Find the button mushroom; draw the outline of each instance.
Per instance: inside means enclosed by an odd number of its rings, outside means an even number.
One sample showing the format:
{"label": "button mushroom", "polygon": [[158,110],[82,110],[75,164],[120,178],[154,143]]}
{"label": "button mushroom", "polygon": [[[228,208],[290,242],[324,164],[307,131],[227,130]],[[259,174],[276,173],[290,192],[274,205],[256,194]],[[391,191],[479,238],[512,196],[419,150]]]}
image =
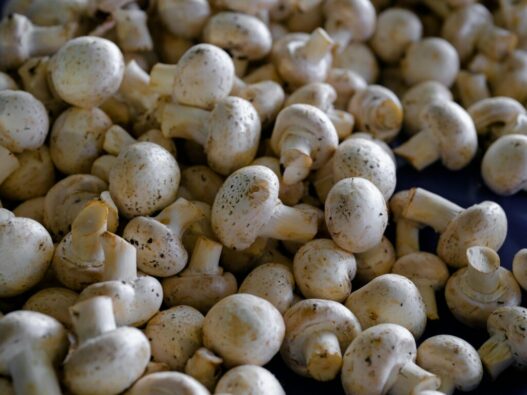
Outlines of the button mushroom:
{"label": "button mushroom", "polygon": [[44,205],[45,197],[39,197],[31,199],[25,201],[13,209],[13,213],[18,217],[23,217],[32,219],[42,224],[44,223],[43,219],[44,213]]}
{"label": "button mushroom", "polygon": [[512,271],[515,278],[521,287],[525,290],[527,289],[527,249],[524,248],[518,251],[515,255],[513,259],[512,266]]}
{"label": "button mushroom", "polygon": [[357,73],[346,68],[333,68],[329,71],[326,82],[334,88],[337,95],[337,97],[334,103],[335,108],[342,110],[346,110],[349,102],[351,98],[357,91],[365,89],[367,85],[366,81]]}
{"label": "button mushroom", "polygon": [[215,389],[215,393],[219,394],[223,393],[233,395],[285,395],[285,392],[276,377],[266,369],[259,366],[249,365],[243,365],[234,368],[225,373],[219,381]]}
{"label": "button mushroom", "polygon": [[366,283],[381,275],[390,273],[396,260],[396,254],[393,246],[389,239],[383,236],[383,237],[380,243],[362,253],[356,253],[355,257],[357,264],[357,268],[356,279],[361,283]]}
{"label": "button mushroom", "polygon": [[215,197],[217,193],[224,181],[222,177],[221,177],[207,166],[190,166],[181,171],[181,181],[179,190],[186,189],[195,200],[212,205]]}
{"label": "button mushroom", "polygon": [[205,347],[200,347],[187,362],[185,366],[185,373],[196,379],[208,389],[213,391],[221,375],[221,371],[223,360]]}
{"label": "button mushroom", "polygon": [[156,372],[145,376],[136,381],[132,387],[124,394],[129,395],[159,395],[165,393],[170,393],[190,395],[210,395],[209,391],[201,384],[198,381],[187,375],[179,372]]}
{"label": "button mushroom", "polygon": [[79,295],[77,293],[66,288],[53,287],[42,289],[29,297],[23,306],[23,309],[38,312],[53,317],[62,324],[67,327],[71,327],[71,317],[69,316],[68,309],[76,303]]}
{"label": "button mushroom", "polygon": [[157,3],[157,13],[163,26],[173,34],[180,37],[191,39],[199,37],[207,20],[210,15],[210,6],[208,0],[159,0]]}

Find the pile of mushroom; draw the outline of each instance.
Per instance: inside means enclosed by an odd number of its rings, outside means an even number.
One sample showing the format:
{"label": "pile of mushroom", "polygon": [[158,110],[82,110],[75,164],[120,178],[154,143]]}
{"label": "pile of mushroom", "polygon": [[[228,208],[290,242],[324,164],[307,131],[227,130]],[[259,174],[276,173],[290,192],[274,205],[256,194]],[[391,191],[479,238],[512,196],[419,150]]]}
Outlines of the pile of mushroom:
{"label": "pile of mushroom", "polygon": [[[503,204],[508,196],[527,192],[527,6],[525,1],[415,0],[7,0],[0,21],[0,388],[1,395],[133,395],[188,394],[275,395],[309,393],[307,377],[331,393],[337,386],[348,395],[436,395],[477,389],[485,375],[496,381],[506,368],[527,369],[527,310],[521,303],[522,289],[527,291],[527,245],[514,245],[514,259],[498,255],[510,229]],[[423,185],[411,185],[405,175],[439,168],[448,175],[471,166],[477,168],[486,200],[452,201]],[[436,331],[454,320],[483,336],[465,339]]]}

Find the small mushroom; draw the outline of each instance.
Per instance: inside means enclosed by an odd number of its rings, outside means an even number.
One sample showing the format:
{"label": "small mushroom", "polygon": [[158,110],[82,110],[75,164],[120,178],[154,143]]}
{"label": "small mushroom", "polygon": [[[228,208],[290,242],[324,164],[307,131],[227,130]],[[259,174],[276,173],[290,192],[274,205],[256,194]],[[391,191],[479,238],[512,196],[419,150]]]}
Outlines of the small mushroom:
{"label": "small mushroom", "polygon": [[159,395],[165,393],[172,393],[186,395],[210,395],[210,392],[199,382],[190,376],[179,372],[174,372],[158,372],[146,375],[134,383],[134,385],[124,394],[129,395]]}
{"label": "small mushroom", "polygon": [[423,108],[420,115],[421,119],[421,130],[406,142],[395,149],[395,153],[405,158],[416,170],[421,170],[440,159],[444,166],[451,170],[458,170],[466,166],[475,156],[478,145],[477,135],[474,123],[468,113],[460,106],[452,101],[433,101]]}
{"label": "small mushroom", "polygon": [[68,103],[86,109],[96,107],[112,96],[118,90],[123,78],[124,70],[124,61],[122,53],[113,42],[99,37],[78,37],[67,42],[51,59],[50,68],[51,77],[54,88],[60,97]]}
{"label": "small mushroom", "polygon": [[266,369],[259,366],[251,365],[243,365],[234,368],[225,373],[219,381],[215,389],[215,394],[246,395],[285,395],[285,392],[280,383],[274,375]]}
{"label": "small mushroom", "polygon": [[184,370],[186,374],[192,376],[211,391],[213,391],[221,375],[221,368],[224,361],[205,347],[200,347],[187,362]]}
{"label": "small mushroom", "polygon": [[363,43],[351,43],[350,45],[336,53],[335,53],[332,67],[337,68],[341,68],[350,70],[356,73],[365,80],[367,84],[373,84],[377,80],[379,73],[379,65],[373,50],[367,45]]}
{"label": "small mushroom", "polygon": [[393,246],[389,239],[383,236],[380,243],[364,252],[355,254],[355,257],[357,265],[357,272],[355,278],[361,283],[367,283],[379,276],[390,273],[396,260],[396,254]]}
{"label": "small mushroom", "polygon": [[71,317],[69,316],[68,309],[76,303],[79,295],[77,293],[66,288],[52,287],[54,288],[46,288],[39,291],[34,294],[27,300],[23,306],[23,309],[38,312],[52,317],[67,327],[71,327]]}
{"label": "small mushroom", "polygon": [[[78,303],[70,308],[70,312],[78,344],[76,349],[71,352],[64,364],[64,385],[75,395],[107,395],[120,393],[133,384],[141,375],[147,366],[150,359],[150,348],[147,338],[140,330],[130,327],[121,327],[117,328],[113,314],[111,298],[103,296],[99,296]],[[123,364],[127,366],[123,370]]]}
{"label": "small mushroom", "polygon": [[364,178],[354,177],[343,179],[336,183],[331,189],[327,197],[325,205],[325,219],[327,227],[332,238],[338,246],[352,253],[364,252],[380,243],[387,225],[388,217],[386,203],[379,189],[372,183]]}
{"label": "small mushroom", "polygon": [[438,376],[441,380],[441,386],[437,389],[442,393],[449,395],[453,394],[455,389],[465,392],[471,391],[478,387],[482,379],[483,373],[483,367],[479,356],[476,350],[467,342],[459,337],[448,335],[439,335],[428,338],[417,348],[417,364],[424,369]]}
{"label": "small mushroom", "polygon": [[412,335],[406,328],[393,324],[380,324],[365,330],[358,335],[348,348],[344,356],[341,379],[346,395],[359,395],[391,393],[396,394],[424,394],[426,390],[436,390],[440,385],[440,379],[433,374],[421,368],[415,363],[416,355],[416,344]]}
{"label": "small mushroom", "polygon": [[334,88],[337,95],[337,97],[334,103],[335,108],[342,110],[346,110],[351,97],[360,90],[364,90],[367,86],[367,84],[363,77],[357,73],[347,68],[331,68],[325,81]]}
{"label": "small mushroom", "polygon": [[488,85],[486,76],[481,73],[475,73],[465,70],[461,70],[458,74],[456,78],[455,88],[460,102],[464,108],[469,109],[471,105],[481,100],[486,99],[491,97],[490,89]]}
{"label": "small mushroom", "polygon": [[212,307],[206,315],[203,327],[203,342],[206,347],[221,357],[227,367],[231,367],[244,364],[265,365],[278,352],[285,333],[285,324],[279,311],[270,303],[259,297],[247,294],[235,294],[226,297]]}
{"label": "small mushroom", "polygon": [[468,266],[459,270],[452,275],[446,284],[445,295],[448,307],[456,319],[468,326],[475,327],[484,327],[490,314],[497,308],[503,306],[515,306],[521,303],[521,291],[511,272],[500,266],[500,259],[495,251],[487,247],[473,246],[466,250]]}
{"label": "small mushroom", "polygon": [[176,36],[188,39],[198,38],[202,32],[206,22],[209,17],[211,12],[208,0],[159,0],[157,3],[157,13],[164,27],[169,31]]}
{"label": "small mushroom", "polygon": [[19,218],[7,209],[0,208],[0,254],[1,258],[0,263],[0,298],[12,297],[26,292],[42,280],[52,260],[54,248],[51,237],[48,232],[40,223],[28,218]]}
{"label": "small mushroom", "polygon": [[242,250],[248,248],[259,237],[268,237],[283,240],[306,242],[316,235],[318,228],[318,218],[319,210],[307,205],[292,207],[283,205],[278,198],[279,190],[279,180],[273,171],[263,166],[247,166],[231,174],[226,180],[218,192],[212,208],[211,222],[213,230],[222,243],[227,247]]}
{"label": "small mushroom", "polygon": [[32,219],[40,223],[40,224],[44,224],[43,217],[44,219],[44,207],[45,197],[38,197],[36,198],[30,199],[23,202],[19,205],[13,209],[13,214],[14,213],[16,217],[23,217]]}
{"label": "small mushroom", "polygon": [[172,139],[164,137],[161,131],[156,129],[152,129],[144,133],[137,139],[133,137],[124,129],[118,125],[112,125],[106,132],[104,135],[103,149],[107,152],[113,155],[118,155],[125,148],[137,142],[147,142],[154,143],[164,148],[175,157],[177,153],[176,147]]}
{"label": "small mushroom", "polygon": [[512,266],[512,270],[514,277],[523,290],[527,290],[527,249],[524,248],[518,251],[515,255],[513,259]]}
{"label": "small mushroom", "polygon": [[338,302],[342,302],[350,295],[352,288],[352,281],[355,276],[357,264],[354,255],[338,247],[332,240],[326,239],[317,239],[309,242],[302,246],[295,255],[293,267],[295,280],[302,295],[306,298],[317,298],[331,300]]}
{"label": "small mushroom", "polygon": [[181,181],[178,193],[182,189],[186,189],[189,192],[193,199],[212,205],[215,197],[217,193],[224,181],[222,177],[206,166],[197,165],[199,166],[190,166],[181,171]]}
{"label": "small mushroom", "polygon": [[148,18],[147,13],[134,3],[132,3],[122,8],[118,8],[112,12],[112,17],[115,22],[115,31],[119,47],[123,52],[144,51],[144,52],[153,50],[153,40],[148,27]]}
{"label": "small mushroom", "polygon": [[493,311],[489,316],[487,322],[487,327],[490,337],[478,350],[482,362],[485,369],[494,381],[505,369],[511,366],[524,371],[527,364],[527,342],[525,334],[525,329],[527,325],[527,309],[519,306],[502,306]]}
{"label": "small mushroom", "polygon": [[153,90],[150,84],[150,76],[140,66],[134,59],[126,64],[124,71],[123,80],[119,88],[118,94],[128,106],[131,106],[136,115],[153,111],[158,103],[159,99],[159,94]]}

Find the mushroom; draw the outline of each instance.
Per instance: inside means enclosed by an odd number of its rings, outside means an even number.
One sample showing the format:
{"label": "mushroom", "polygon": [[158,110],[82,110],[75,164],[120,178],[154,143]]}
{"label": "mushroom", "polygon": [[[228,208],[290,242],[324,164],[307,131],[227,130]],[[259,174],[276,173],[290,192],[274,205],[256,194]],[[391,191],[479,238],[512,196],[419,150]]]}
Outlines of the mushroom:
{"label": "mushroom", "polygon": [[323,29],[317,28],[311,34],[301,33],[295,33],[287,34],[273,43],[272,55],[272,59],[281,78],[292,87],[298,87],[313,82],[320,82],[325,80],[331,65],[332,59],[331,50],[333,46],[333,41]]}
{"label": "mushroom", "polygon": [[117,157],[113,155],[100,155],[93,163],[90,172],[90,174],[98,178],[108,184],[110,171],[116,164]]}
{"label": "mushroom", "polygon": [[199,236],[196,241],[190,261],[187,267],[177,276],[165,278],[163,282],[164,303],[169,306],[187,305],[195,308],[205,314],[215,304],[227,296],[233,294],[237,291],[237,283],[235,277],[229,272],[224,273],[219,263],[222,248],[221,244],[207,238]]}
{"label": "mushroom", "polygon": [[204,213],[200,206],[183,198],[180,198],[164,209],[155,217],[134,217],[123,230],[123,237],[137,248],[137,266],[142,272],[159,277],[167,277],[179,273],[187,263],[188,255],[182,243],[181,237],[191,224],[204,218]]}
{"label": "mushroom", "polygon": [[273,374],[266,369],[259,366],[251,365],[243,365],[234,368],[225,373],[219,381],[215,389],[215,393],[219,394],[223,393],[233,395],[285,395],[285,392],[280,383]]}
{"label": "mushroom", "polygon": [[18,86],[14,79],[8,74],[4,72],[0,72],[0,90],[17,90]]}
{"label": "mushroom", "polygon": [[334,379],[340,371],[342,366],[342,352],[361,331],[361,326],[355,316],[341,304],[334,301],[319,299],[307,299],[297,303],[287,310],[284,316],[286,327],[286,334],[280,352],[287,366],[292,369],[295,373],[321,381],[328,381]]}
{"label": "mushroom", "polygon": [[28,218],[19,218],[7,209],[0,208],[0,254],[1,258],[0,263],[0,298],[12,297],[26,292],[42,280],[49,266],[53,256],[54,247],[49,233],[40,223]]}
{"label": "mushroom", "polygon": [[352,281],[355,276],[357,264],[354,255],[338,247],[332,240],[326,239],[317,239],[309,242],[302,246],[295,255],[293,267],[294,273],[294,277],[300,291],[305,298],[317,298],[331,300],[338,302],[342,302],[348,297],[351,292],[352,286]]}
{"label": "mushroom", "polygon": [[385,274],[375,278],[365,285],[350,295],[346,300],[345,304],[355,315],[360,322],[363,329],[384,323],[391,323],[401,325],[410,331],[417,340],[423,333],[426,325],[426,308],[418,289],[411,280],[397,274]]}
{"label": "mushroom", "polygon": [[514,256],[512,264],[512,271],[515,279],[521,287],[525,290],[527,289],[527,249],[524,248],[518,251]]}
{"label": "mushroom", "polygon": [[148,323],[144,332],[149,339],[152,355],[152,359],[157,362],[162,362],[167,364],[171,370],[181,371],[184,369],[187,362],[202,345],[202,331],[204,316],[198,311],[192,307],[181,305],[157,313]]}
{"label": "mushroom", "polygon": [[71,319],[68,312],[69,307],[73,306],[77,302],[79,294],[66,288],[52,287],[54,288],[45,288],[33,294],[24,304],[22,308],[25,310],[35,311],[52,317],[67,327],[71,327]]}
{"label": "mushroom", "polygon": [[[64,383],[71,393],[78,395],[107,395],[120,393],[133,384],[141,375],[145,369],[150,359],[150,348],[147,338],[140,330],[130,327],[116,327],[112,309],[112,302],[109,297],[99,296],[78,303],[69,309],[78,343],[76,350],[71,351],[64,365]],[[126,363],[126,370],[122,365]]]}
{"label": "mushroom", "polygon": [[180,182],[179,193],[182,189],[186,189],[194,199],[212,205],[215,197],[217,193],[224,181],[222,177],[206,166],[190,166],[181,171],[181,184]]}
{"label": "mushroom", "polygon": [[118,94],[123,100],[127,104],[132,108],[136,116],[144,113],[148,113],[154,110],[159,101],[159,94],[152,89],[150,85],[150,77],[148,73],[146,73],[134,59],[126,64],[124,71],[123,80],[118,90]]}
{"label": "mushroom", "polygon": [[389,203],[390,210],[396,227],[395,230],[395,242],[397,254],[397,258],[420,251],[419,233],[421,225],[414,221],[408,219],[403,216],[405,207],[409,204],[412,194],[410,190],[402,190],[393,195]]}
{"label": "mushroom", "polygon": [[173,34],[178,37],[182,37],[188,39],[198,38],[201,34],[211,12],[208,0],[159,0],[157,3],[157,13],[164,27]]}
{"label": "mushroom", "polygon": [[490,314],[499,307],[520,305],[521,299],[521,291],[511,272],[500,266],[500,259],[495,251],[487,247],[474,246],[465,250],[468,261],[468,266],[457,271],[451,276],[446,285],[445,296],[448,307],[457,320],[470,327],[484,327]]}
{"label": "mushroom", "polygon": [[418,188],[410,189],[409,203],[404,207],[403,216],[408,219],[431,227],[440,234],[437,249],[437,255],[447,264],[452,267],[458,268],[468,265],[466,250],[472,246],[485,246],[497,251],[502,245],[507,235],[507,219],[504,211],[498,204],[490,201],[485,201],[465,209],[452,202],[424,189]]}
{"label": "mushroom", "polygon": [[122,8],[118,8],[112,12],[112,17],[115,22],[115,31],[119,47],[123,52],[144,51],[151,51],[153,48],[153,40],[148,28],[148,17],[146,12],[140,8],[136,3],[132,3]]}
{"label": "mushroom", "polygon": [[361,283],[367,283],[379,276],[390,273],[396,260],[396,254],[393,246],[389,239],[383,236],[380,243],[364,252],[355,254],[355,257],[357,266],[357,270],[355,278]]}
{"label": "mushroom", "polygon": [[176,65],[155,64],[150,75],[150,85],[153,90],[163,95],[171,95],[174,101],[182,105],[195,107],[203,109],[211,109],[219,101],[226,98],[232,89],[234,78],[234,66],[232,60],[225,51],[211,44],[198,44],[187,50]]}
{"label": "mushroom", "polygon": [[448,335],[437,335],[427,339],[417,348],[417,364],[422,368],[438,376],[441,381],[441,386],[437,389],[442,393],[449,395],[453,394],[455,389],[465,392],[471,391],[477,388],[482,379],[483,373],[483,367],[479,356],[476,350],[467,342],[459,337]]}
{"label": "mushroom", "polygon": [[0,370],[0,374],[11,376],[15,394],[35,394],[58,395],[62,394],[55,369],[61,363],[68,350],[68,340],[66,330],[58,321],[51,317],[40,313],[29,311],[16,311],[8,314],[0,319]]}
{"label": "mushroom", "polygon": [[136,381],[132,387],[124,394],[129,395],[158,395],[164,393],[174,393],[188,395],[210,395],[209,391],[200,383],[190,376],[179,372],[156,372],[145,376]]}
{"label": "mushroom", "polygon": [[77,107],[71,107],[59,116],[55,122],[51,131],[50,144],[50,152],[54,165],[63,173],[68,174],[80,174],[89,172],[95,159],[101,155],[103,151],[103,143],[106,131],[111,127],[112,121],[104,112],[97,108],[90,108],[86,109]]}
{"label": "mushroom", "polygon": [[347,139],[338,146],[336,151],[332,158],[319,170],[315,174],[313,183],[320,199],[324,202],[332,186],[337,182],[345,178],[356,177],[361,177],[373,183],[381,192],[386,201],[390,198],[395,189],[396,183],[396,169],[395,164],[389,154],[375,141],[360,137]]}
{"label": "mushroom", "polygon": [[516,134],[502,136],[491,145],[485,153],[481,165],[481,174],[486,185],[495,193],[500,195],[509,196],[527,188],[527,136]]}
{"label": "mushroom", "polygon": [[428,37],[413,43],[408,47],[404,56],[401,62],[401,67],[404,78],[408,85],[412,85],[429,80],[437,81],[449,87],[453,84],[459,71],[460,64],[459,57],[454,47],[447,41],[441,38],[433,37]]}
{"label": "mushroom", "polygon": [[527,309],[519,306],[502,306],[493,311],[489,316],[487,322],[487,327],[490,337],[479,349],[478,352],[484,367],[494,381],[505,369],[511,366],[524,370],[527,363],[526,340],[524,328],[527,326]]}
{"label": "mushroom", "polygon": [[38,197],[36,198],[30,199],[23,202],[19,205],[13,209],[13,214],[14,213],[16,217],[23,217],[32,219],[40,223],[40,224],[44,224],[43,218],[44,216],[44,207],[45,197]]}
{"label": "mushroom", "polygon": [[131,326],[140,327],[159,311],[164,296],[160,282],[153,277],[144,275],[138,277],[136,262],[136,248],[122,238],[110,232],[104,232],[100,237],[100,241],[104,254],[104,266],[101,281],[90,285],[80,293],[79,302],[97,296],[108,296],[112,298],[115,321],[118,326]]}
{"label": "mushroom", "polygon": [[387,63],[397,63],[403,56],[409,45],[420,40],[422,36],[422,23],[415,13],[406,9],[393,7],[385,10],[379,13],[373,36],[371,40],[372,47],[378,57],[383,61]]}
{"label": "mushroom", "polygon": [[336,130],[328,116],[316,107],[305,104],[294,104],[285,108],[278,114],[271,138],[271,146],[274,152],[280,156],[280,161],[285,167],[283,179],[286,184],[293,184],[306,178],[311,170],[316,170],[325,164],[338,146],[338,135]]}
{"label": "mushroom", "polygon": [[140,135],[138,140],[131,136],[128,132],[118,125],[112,125],[106,132],[104,135],[103,149],[107,152],[113,155],[117,155],[125,148],[137,142],[147,142],[154,143],[162,147],[175,157],[177,153],[176,147],[173,141],[169,138],[164,137],[161,131],[156,129],[152,129]]}
{"label": "mushroom", "polygon": [[455,86],[460,102],[464,108],[469,109],[471,105],[481,100],[486,99],[491,97],[490,89],[488,86],[487,79],[485,75],[481,73],[474,73],[464,70],[462,70],[457,74]]}
{"label": "mushroom", "polygon": [[351,43],[350,45],[336,53],[335,53],[332,67],[337,68],[341,68],[350,70],[356,73],[365,80],[366,84],[373,84],[377,80],[379,73],[379,65],[373,50],[367,45],[363,43]]}
{"label": "mushroom", "polygon": [[279,188],[279,181],[273,171],[263,166],[247,166],[232,173],[226,180],[218,192],[212,208],[211,223],[215,234],[226,247],[241,250],[248,248],[259,237],[268,237],[283,240],[306,242],[316,235],[318,228],[318,216],[319,210],[307,205],[295,207],[284,206],[278,198]]}
{"label": "mushroom", "polygon": [[375,137],[385,141],[390,141],[394,139],[401,129],[403,120],[403,108],[397,96],[390,90],[380,85],[371,85],[357,92],[352,98],[348,106],[348,110],[355,118],[358,128],[366,131]]}
{"label": "mushroom", "polygon": [[203,326],[203,341],[204,345],[223,359],[226,366],[231,367],[244,364],[263,365],[270,361],[279,349],[285,334],[285,325],[280,313],[272,304],[261,298],[247,294],[235,294],[226,297],[213,306],[206,315]]}
{"label": "mushroom", "polygon": [[139,142],[126,147],[120,152],[116,162],[109,175],[109,191],[119,210],[124,216],[129,218],[141,215],[149,215],[160,209],[164,208],[175,200],[180,178],[180,172],[178,164],[174,157],[165,149],[157,144],[146,142]]}
{"label": "mushroom", "polygon": [[363,77],[357,73],[349,69],[343,68],[331,68],[325,81],[334,88],[337,95],[337,97],[334,102],[335,109],[346,110],[351,97],[357,92],[366,88],[367,84]]}
{"label": "mushroom", "polygon": [[122,81],[124,72],[124,61],[122,53],[113,42],[99,37],[86,36],[76,38],[69,41],[52,57],[50,64],[50,71],[54,89],[63,100],[72,105],[87,109],[96,107],[116,93]]}
{"label": "mushroom", "polygon": [[331,189],[327,197],[325,205],[325,219],[327,227],[332,238],[339,247],[353,253],[365,252],[381,242],[388,220],[387,207],[381,192],[374,184],[364,178],[353,177],[343,179],[336,183]]}
{"label": "mushroom", "polygon": [[436,390],[440,385],[440,379],[433,374],[421,368],[415,363],[416,355],[416,344],[412,335],[406,328],[393,324],[380,324],[365,330],[358,335],[348,348],[344,356],[341,378],[345,393],[349,395],[383,394],[389,392],[395,394],[424,394],[424,390]]}
{"label": "mushroom", "polygon": [[247,165],[255,158],[260,138],[261,123],[258,114],[252,104],[246,100],[238,97],[227,97],[217,101],[212,112],[197,108],[184,106],[175,103],[165,104],[161,112],[161,125],[164,136],[172,138],[183,138],[197,143],[202,146],[206,154],[208,163],[211,169],[225,176],[242,167]]}
{"label": "mushroom", "polygon": [[200,347],[187,362],[184,370],[186,374],[192,376],[211,391],[213,391],[221,375],[221,368],[224,361],[205,347]]}
{"label": "mushroom", "polygon": [[445,167],[451,170],[458,170],[466,166],[475,156],[478,144],[476,131],[474,123],[468,113],[460,106],[452,101],[432,101],[420,112],[421,124],[421,130],[407,141],[394,150],[396,154],[401,156],[408,160],[413,167],[420,171],[440,159]]}
{"label": "mushroom", "polygon": [[262,298],[273,304],[282,315],[287,309],[292,305],[295,297],[294,292],[295,282],[292,270],[286,265],[279,263],[264,263],[251,271],[244,280],[240,286],[238,292],[241,293],[251,294]]}

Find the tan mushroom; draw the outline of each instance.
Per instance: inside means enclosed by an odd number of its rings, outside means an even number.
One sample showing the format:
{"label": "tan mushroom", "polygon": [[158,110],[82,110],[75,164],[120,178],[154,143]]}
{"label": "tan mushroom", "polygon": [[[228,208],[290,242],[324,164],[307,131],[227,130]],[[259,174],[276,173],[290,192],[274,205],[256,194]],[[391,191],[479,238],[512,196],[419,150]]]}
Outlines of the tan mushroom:
{"label": "tan mushroom", "polygon": [[355,257],[357,265],[357,270],[355,278],[361,283],[365,284],[377,277],[391,272],[396,259],[395,249],[389,239],[383,236],[380,243],[362,253],[356,253]]}
{"label": "tan mushroom", "polygon": [[124,394],[129,395],[160,395],[167,392],[185,395],[210,395],[209,391],[201,384],[196,380],[189,376],[179,372],[158,372],[146,375],[134,383],[134,385]]}
{"label": "tan mushroom", "polygon": [[46,288],[39,291],[34,294],[24,303],[23,308],[25,310],[35,311],[49,316],[54,318],[66,327],[71,327],[72,324],[68,309],[76,303],[79,295],[75,292],[66,288],[52,287],[54,288]]}
{"label": "tan mushroom", "polygon": [[285,395],[285,392],[276,377],[266,369],[259,366],[251,365],[243,365],[233,368],[224,374],[218,383],[215,389],[216,394],[224,393],[234,395]]}

